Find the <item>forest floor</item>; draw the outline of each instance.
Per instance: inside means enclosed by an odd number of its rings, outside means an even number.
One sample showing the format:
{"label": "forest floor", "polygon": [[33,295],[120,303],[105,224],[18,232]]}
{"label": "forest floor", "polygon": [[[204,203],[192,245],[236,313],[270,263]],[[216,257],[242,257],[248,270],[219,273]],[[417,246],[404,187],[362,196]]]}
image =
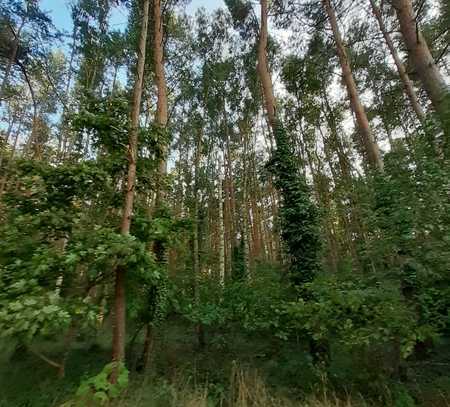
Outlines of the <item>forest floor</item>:
{"label": "forest floor", "polygon": [[[450,407],[450,347],[447,342],[433,355],[422,361],[410,362],[407,368],[407,382],[379,381],[376,374],[380,366],[370,366],[373,361],[358,360],[358,355],[348,355],[338,350],[333,353],[343,357],[334,357],[326,376],[313,367],[309,357],[300,344],[278,342],[257,336],[207,331],[207,346],[203,349],[198,348],[193,326],[179,321],[172,321],[159,329],[155,339],[151,364],[148,373],[136,372],[142,343],[137,342],[129,352],[130,383],[124,396],[114,404],[123,407],[195,407],[232,406],[239,407],[262,406],[348,407],[385,405],[398,407],[423,406]],[[110,361],[109,336],[106,329],[104,335],[93,338],[78,338],[67,361],[65,379],[58,379],[55,369],[27,351],[14,352],[13,344],[3,344],[0,348],[0,407],[59,407],[75,393],[82,379],[96,374]],[[48,342],[41,342],[35,349],[57,360],[63,347]]]}

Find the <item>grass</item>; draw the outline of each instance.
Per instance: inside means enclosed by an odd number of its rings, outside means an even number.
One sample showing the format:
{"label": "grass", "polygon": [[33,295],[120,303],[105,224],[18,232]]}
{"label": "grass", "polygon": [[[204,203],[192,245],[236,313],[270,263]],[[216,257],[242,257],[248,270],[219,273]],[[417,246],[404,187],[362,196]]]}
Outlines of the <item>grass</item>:
{"label": "grass", "polygon": [[[343,353],[336,360],[337,365],[331,366],[327,376],[321,376],[299,344],[279,342],[264,338],[233,333],[209,332],[207,349],[199,350],[196,344],[194,331],[191,326],[181,321],[173,321],[158,331],[149,374],[130,373],[130,384],[122,398],[115,403],[113,407],[254,407],[258,406],[273,407],[364,407],[383,405],[397,407],[450,407],[450,378],[448,374],[450,363],[450,353],[447,345],[434,355],[425,361],[410,362],[409,383],[384,382],[376,383],[374,371],[377,367],[364,366],[361,361]],[[55,369],[28,352],[14,352],[14,344],[0,344],[0,407],[59,407],[74,395],[82,379],[98,374],[104,365],[110,361],[110,340],[108,326],[104,333],[94,338],[80,338],[74,345],[67,362],[66,377],[62,380],[57,378]],[[34,343],[35,349],[54,359],[58,359],[62,347],[52,342]],[[142,343],[138,343],[129,357],[131,367],[138,358]]]}
{"label": "grass", "polygon": [[243,370],[236,366],[231,373],[229,388],[224,390],[221,394],[217,394],[216,389],[212,388],[207,384],[195,386],[191,381],[181,376],[175,382],[169,383],[165,381],[158,380],[151,382],[145,380],[141,383],[130,388],[121,400],[116,403],[116,407],[198,407],[301,407],[361,407],[370,405],[362,400],[353,400],[349,397],[341,399],[335,394],[330,394],[326,391],[302,400],[292,400],[278,394],[274,389],[270,389],[257,371],[253,370]]}

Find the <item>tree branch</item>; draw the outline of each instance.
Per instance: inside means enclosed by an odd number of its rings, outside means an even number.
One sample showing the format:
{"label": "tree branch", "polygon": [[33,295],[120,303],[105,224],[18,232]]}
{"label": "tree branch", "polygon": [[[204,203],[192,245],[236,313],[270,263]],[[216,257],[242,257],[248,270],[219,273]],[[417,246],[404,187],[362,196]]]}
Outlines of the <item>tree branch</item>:
{"label": "tree branch", "polygon": [[33,354],[53,367],[57,368],[57,369],[61,368],[61,365],[58,363],[48,358],[42,354],[36,351],[29,347],[28,346],[28,350]]}

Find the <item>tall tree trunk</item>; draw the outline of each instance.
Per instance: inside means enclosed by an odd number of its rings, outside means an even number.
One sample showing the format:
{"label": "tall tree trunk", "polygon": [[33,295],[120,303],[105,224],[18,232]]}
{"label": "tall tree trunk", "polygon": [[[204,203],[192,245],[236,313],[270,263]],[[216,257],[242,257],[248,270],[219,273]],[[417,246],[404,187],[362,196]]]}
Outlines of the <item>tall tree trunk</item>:
{"label": "tall tree trunk", "polygon": [[[277,116],[274,93],[267,58],[268,28],[268,9],[267,0],[261,0],[261,23],[258,47],[258,63],[257,68],[262,85],[268,120],[276,145],[274,169],[274,182],[282,199],[283,205],[287,205],[281,213],[282,224],[289,225],[281,231],[289,252],[292,269],[295,270],[294,284],[301,284],[312,279],[318,268],[318,249],[320,245],[316,228],[317,222],[316,208],[310,199],[309,189],[305,178],[301,176],[295,163],[294,155],[291,149],[291,143],[284,128],[282,123]],[[304,222],[310,222],[309,230],[303,229],[299,222],[297,223],[300,235],[294,237],[292,223],[298,221],[298,216],[305,216]],[[302,200],[303,204],[299,206],[299,200]],[[297,218],[291,215],[297,213]],[[297,273],[300,269],[302,273]]]}
{"label": "tall tree trunk", "polygon": [[243,138],[243,155],[242,159],[243,173],[243,184],[242,188],[243,192],[243,200],[241,208],[242,218],[241,238],[243,243],[244,272],[245,276],[250,274],[249,242],[249,233],[248,210],[248,171],[248,161],[249,163],[248,154],[248,135],[247,126],[240,126],[241,134]]}
{"label": "tall tree trunk", "polygon": [[344,80],[347,90],[353,112],[354,112],[367,161],[370,167],[377,170],[383,170],[383,164],[379,149],[372,132],[369,123],[366,113],[359,96],[353,76],[346,51],[344,46],[338,26],[336,16],[330,0],[322,0],[323,5],[328,16],[336,45],[338,56],[342,70]]}
{"label": "tall tree trunk", "polygon": [[[200,278],[200,267],[199,244],[199,193],[199,176],[201,152],[201,146],[202,132],[199,130],[197,137],[194,160],[194,191],[193,213],[194,222],[193,237],[193,265],[195,306],[198,307],[200,300],[199,282]],[[196,330],[199,348],[204,348],[204,331],[201,322],[197,322],[196,326]]]}
{"label": "tall tree trunk", "polygon": [[232,222],[231,215],[231,209],[230,204],[228,184],[226,174],[223,174],[222,184],[223,186],[223,203],[224,201],[223,210],[224,239],[225,269],[225,275],[231,275],[232,269],[232,249],[231,242],[232,238],[231,223]]}
{"label": "tall tree trunk", "polygon": [[[146,44],[147,38],[150,0],[144,0],[142,18],[142,24],[139,43],[137,66],[133,94],[131,116],[131,127],[129,132],[128,149],[128,170],[126,182],[126,192],[121,224],[121,233],[125,235],[129,234],[134,202],[136,174],[136,166],[138,139],[140,110],[143,86],[143,81],[146,51]],[[125,357],[126,314],[125,283],[125,270],[122,268],[116,268],[115,291],[114,319],[113,334],[113,354],[112,359],[116,362],[123,362]],[[118,373],[118,364],[110,377],[112,382],[116,382]]]}
{"label": "tall tree trunk", "polygon": [[222,107],[223,122],[225,139],[225,155],[224,166],[225,182],[228,200],[229,201],[228,205],[230,212],[230,217],[229,215],[230,223],[229,227],[230,233],[230,240],[229,244],[231,254],[237,246],[237,229],[236,204],[235,189],[233,179],[233,173],[231,149],[231,144],[225,102],[224,100]]}
{"label": "tall tree trunk", "polygon": [[419,78],[430,100],[442,123],[444,132],[446,132],[447,142],[449,144],[450,132],[450,91],[430,52],[426,41],[418,27],[411,0],[392,0],[392,4],[396,12],[400,25],[400,30],[407,49],[408,55]]}
{"label": "tall tree trunk", "polygon": [[252,194],[250,201],[251,213],[251,217],[253,225],[254,237],[254,254],[256,258],[260,258],[262,254],[261,227],[259,212],[255,194]]}
{"label": "tall tree trunk", "polygon": [[269,124],[273,132],[276,123],[276,108],[272,80],[270,75],[267,57],[268,29],[268,7],[267,0],[260,0],[261,10],[261,23],[259,40],[258,45],[258,61],[257,68],[262,86],[266,111]]}
{"label": "tall tree trunk", "polygon": [[[268,123],[273,133],[277,124],[275,99],[274,94],[272,80],[270,75],[267,57],[268,31],[268,5],[267,0],[260,0],[261,10],[261,22],[258,46],[258,58],[257,69],[262,87]],[[277,208],[276,207],[276,192],[271,181],[270,184],[270,191],[272,214],[273,219],[276,219]],[[280,246],[277,238],[275,238],[277,256],[280,255]],[[269,133],[269,140],[273,139]]]}
{"label": "tall tree trunk", "polygon": [[[155,118],[155,122],[161,131],[165,131],[167,126],[168,116],[167,88],[164,68],[163,29],[163,21],[161,9],[161,0],[153,0],[153,14],[154,28],[153,42],[155,82],[157,89],[157,106]],[[157,183],[154,209],[159,210],[165,197],[165,189],[162,181],[167,172],[167,161],[166,163],[167,148],[164,146],[163,156],[159,163],[157,178]],[[144,341],[143,356],[143,369],[146,370],[149,364],[152,341],[152,327],[147,323],[146,330],[146,336]],[[161,263],[165,262],[165,249],[161,241],[157,240],[153,242],[153,250],[157,262]]]}
{"label": "tall tree trunk", "polygon": [[219,276],[220,282],[223,286],[225,283],[225,250],[224,227],[224,223],[223,200],[223,187],[222,166],[222,162],[220,159],[219,164],[218,189],[218,205],[219,217],[218,221],[219,223],[218,232],[219,236],[218,240],[219,256]]}
{"label": "tall tree trunk", "polygon": [[389,34],[384,23],[380,10],[377,6],[375,0],[370,0],[373,13],[378,22],[380,30],[381,31],[395,64],[400,78],[404,86],[405,92],[418,119],[422,122],[424,121],[426,116],[420,104],[412,82],[401,59]]}
{"label": "tall tree trunk", "polygon": [[142,368],[144,372],[149,366],[152,352],[153,342],[154,344],[153,332],[153,328],[151,323],[147,323],[145,327],[145,337],[143,346],[142,361],[143,365]]}
{"label": "tall tree trunk", "polygon": [[273,249],[274,255],[273,259],[276,261],[283,260],[282,251],[282,247],[279,230],[278,219],[278,206],[280,201],[276,190],[274,187],[273,182],[270,178],[269,181],[266,192],[269,196],[270,206],[270,214],[269,216],[272,220],[272,228],[271,232],[273,245]]}
{"label": "tall tree trunk", "polygon": [[[164,33],[163,20],[161,10],[161,0],[153,0],[153,7],[154,33],[154,60],[155,82],[157,89],[157,107],[155,119],[156,124],[163,130],[165,130],[167,125],[168,119],[167,83],[164,68],[164,56],[163,41]],[[162,186],[162,179],[165,175],[167,171],[167,163],[166,161],[167,149],[163,150],[163,158],[159,163],[158,180],[155,205],[157,209],[164,197],[164,189]]]}

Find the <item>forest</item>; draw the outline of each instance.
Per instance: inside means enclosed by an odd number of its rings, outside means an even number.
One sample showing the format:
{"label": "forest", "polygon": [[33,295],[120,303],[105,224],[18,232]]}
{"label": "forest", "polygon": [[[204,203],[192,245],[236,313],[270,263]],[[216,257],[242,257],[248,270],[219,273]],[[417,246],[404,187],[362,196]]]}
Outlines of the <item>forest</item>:
{"label": "forest", "polygon": [[293,407],[450,406],[450,1],[444,0],[82,0],[0,0],[0,407]]}

